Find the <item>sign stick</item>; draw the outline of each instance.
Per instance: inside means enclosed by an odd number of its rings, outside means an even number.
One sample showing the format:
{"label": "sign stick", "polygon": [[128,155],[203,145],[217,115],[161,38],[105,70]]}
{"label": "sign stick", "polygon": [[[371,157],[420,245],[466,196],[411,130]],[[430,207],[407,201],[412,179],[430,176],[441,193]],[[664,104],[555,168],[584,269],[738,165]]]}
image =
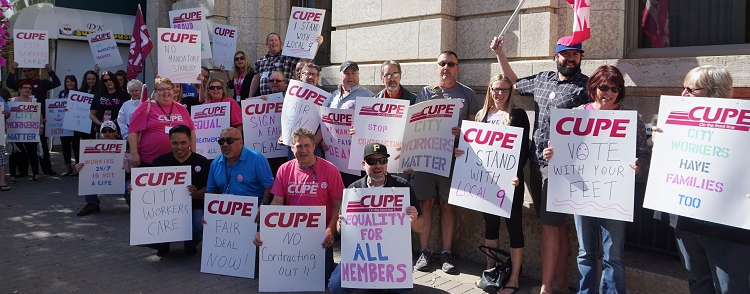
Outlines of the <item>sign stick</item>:
{"label": "sign stick", "polygon": [[498,39],[500,39],[506,32],[510,24],[517,15],[520,10],[521,7],[525,1],[526,0],[520,0],[518,5],[517,7],[506,24],[503,28],[501,32],[498,36]]}

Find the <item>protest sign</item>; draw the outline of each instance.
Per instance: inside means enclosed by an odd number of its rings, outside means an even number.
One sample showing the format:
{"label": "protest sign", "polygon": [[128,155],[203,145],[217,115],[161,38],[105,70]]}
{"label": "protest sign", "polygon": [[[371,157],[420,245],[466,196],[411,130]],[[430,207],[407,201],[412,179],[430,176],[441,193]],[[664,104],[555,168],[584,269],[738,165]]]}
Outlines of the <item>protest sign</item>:
{"label": "protest sign", "polygon": [[200,59],[207,59],[212,57],[212,54],[210,42],[210,38],[208,32],[208,26],[206,20],[206,13],[202,7],[194,8],[169,11],[170,27],[174,29],[185,30],[194,30],[199,31],[200,35],[198,42],[201,44],[199,48],[200,52]]}
{"label": "protest sign", "polygon": [[460,99],[434,99],[410,106],[407,113],[408,121],[405,129],[400,161],[400,171],[411,169],[417,171],[435,174],[445,177],[449,177],[452,164],[454,142],[455,138],[450,129],[458,125],[460,107],[462,103]]}
{"label": "protest sign", "polygon": [[637,111],[623,111],[553,109],[551,113],[550,126],[550,145],[555,149],[555,154],[549,162],[548,190],[557,192],[548,194],[547,203],[547,211],[595,217],[632,222],[634,202],[635,172],[627,163],[635,163],[635,146],[638,123]]}
{"label": "protest sign", "polygon": [[201,61],[200,54],[202,38],[200,32],[195,30],[185,30],[158,28],[158,75],[162,77],[168,78],[175,83],[196,83],[201,70]]}
{"label": "protest sign", "polygon": [[292,7],[287,30],[285,37],[282,53],[283,55],[305,59],[312,59],[315,57],[318,47],[317,37],[321,35],[323,28],[323,24],[325,16],[325,10],[300,7]]}
{"label": "protest sign", "polygon": [[94,63],[104,68],[109,67],[117,66],[123,63],[116,43],[113,37],[111,30],[97,32],[88,34],[87,37],[94,60]]}
{"label": "protest sign", "polygon": [[747,179],[747,164],[748,160],[747,145],[750,140],[750,101],[737,99],[725,99],[661,96],[658,125],[663,131],[655,137],[647,187],[643,206],[650,209],[745,229],[750,229],[750,201],[746,195],[750,195],[750,183]]}
{"label": "protest sign", "polygon": [[352,141],[349,162],[349,169],[362,169],[361,163],[364,153],[364,146],[370,143],[377,142],[383,144],[388,148],[391,155],[389,159],[388,172],[395,173],[399,172],[400,161],[396,158],[397,148],[401,148],[407,116],[406,113],[410,101],[398,99],[387,99],[367,97],[358,97],[356,100],[355,113],[352,123],[356,132],[352,137]]}
{"label": "protest sign", "polygon": [[132,168],[132,183],[130,217],[130,245],[137,245],[192,240],[192,200],[187,188],[191,182],[191,166],[171,166],[164,167]]}
{"label": "protest sign", "polygon": [[206,207],[204,212],[205,226],[204,224],[201,264],[201,272],[238,277],[253,278],[255,274],[256,246],[252,243],[257,231],[256,219],[258,208],[258,197],[252,197],[223,194],[216,194],[206,193],[205,198]]}
{"label": "protest sign", "polygon": [[69,91],[66,106],[68,111],[65,111],[63,123],[63,128],[69,130],[77,131],[85,133],[91,133],[92,123],[93,123],[90,117],[90,110],[94,95],[76,91]]}
{"label": "protest sign", "polygon": [[326,221],[325,206],[288,206],[266,205],[261,212],[261,239],[264,244],[260,247],[259,276],[259,292],[282,292],[325,291],[325,250],[321,245],[325,237]]}
{"label": "protest sign", "polygon": [[44,68],[46,64],[49,64],[49,54],[48,31],[15,29],[13,32],[14,42],[13,46],[14,54],[14,61],[18,63],[17,68]]}
{"label": "protest sign", "polygon": [[7,142],[41,142],[39,137],[41,125],[40,120],[41,114],[40,103],[32,102],[16,102],[10,101],[8,104],[10,108],[10,115],[7,120]]}
{"label": "protest sign", "polygon": [[125,190],[125,171],[123,167],[125,151],[125,140],[80,140],[79,161],[85,165],[79,172],[78,189],[78,195],[113,194],[122,194]]}
{"label": "protest sign", "polygon": [[411,228],[410,217],[406,214],[406,210],[410,205],[410,194],[409,188],[401,187],[399,188],[368,188],[346,189],[344,195],[345,215],[342,221],[341,244],[341,285],[345,288],[378,289],[413,288],[411,249]]}
{"label": "protest sign", "polygon": [[241,104],[243,111],[243,130],[245,146],[261,153],[267,158],[287,157],[289,148],[278,144],[278,139],[281,134],[281,115],[284,98],[282,93],[275,93],[266,96],[267,100],[260,99],[260,97],[242,100]]}
{"label": "protest sign", "polygon": [[[4,115],[3,115],[1,116],[0,117],[0,145],[6,145],[6,136],[2,134],[6,134],[5,128],[6,130],[6,119]],[[0,112],[5,109],[5,103],[0,98]]]}
{"label": "protest sign", "polygon": [[362,168],[361,163],[358,169],[352,169],[348,168],[349,164],[350,150],[352,143],[352,136],[349,134],[352,127],[352,119],[355,109],[337,109],[322,107],[320,108],[321,118],[321,129],[324,142],[330,147],[326,154],[326,159],[332,163],[342,172],[358,176],[361,175]]}
{"label": "protest sign", "polygon": [[330,97],[330,93],[308,84],[295,80],[290,80],[285,94],[281,116],[282,142],[288,146],[291,144],[291,133],[299,128],[305,128],[315,132],[320,125],[319,107],[322,106],[323,102]]}
{"label": "protest sign", "polygon": [[66,99],[46,99],[45,102],[46,106],[45,125],[45,137],[59,137],[72,136],[74,131],[64,129],[63,124],[65,112],[67,101]]}
{"label": "protest sign", "polygon": [[458,148],[466,152],[456,159],[449,197],[449,203],[458,206],[507,218],[510,218],[515,188],[510,181],[517,176],[518,169],[524,169],[519,160],[523,138],[523,128],[468,121],[464,121],[462,125]]}
{"label": "protest sign", "polygon": [[213,53],[212,59],[214,67],[223,67],[228,70],[232,69],[234,65],[233,59],[236,52],[236,46],[238,35],[238,31],[237,27],[215,23],[214,22]]}
{"label": "protest sign", "polygon": [[230,117],[229,112],[230,106],[230,102],[219,102],[200,105],[194,105],[191,109],[192,120],[195,126],[196,144],[196,153],[202,155],[208,159],[215,159],[221,152],[220,147],[217,142],[220,134],[223,129],[230,126]]}

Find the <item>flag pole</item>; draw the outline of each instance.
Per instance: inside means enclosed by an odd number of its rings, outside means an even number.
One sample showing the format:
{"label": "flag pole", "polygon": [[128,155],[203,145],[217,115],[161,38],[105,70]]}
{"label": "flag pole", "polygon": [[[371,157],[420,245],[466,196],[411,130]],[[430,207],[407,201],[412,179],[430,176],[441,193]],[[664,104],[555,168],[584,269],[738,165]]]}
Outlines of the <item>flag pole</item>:
{"label": "flag pole", "polygon": [[520,10],[521,7],[525,1],[526,0],[520,0],[518,5],[515,10],[506,24],[503,28],[501,32],[498,36],[498,39],[502,37],[506,32],[509,27],[510,24],[517,15]]}

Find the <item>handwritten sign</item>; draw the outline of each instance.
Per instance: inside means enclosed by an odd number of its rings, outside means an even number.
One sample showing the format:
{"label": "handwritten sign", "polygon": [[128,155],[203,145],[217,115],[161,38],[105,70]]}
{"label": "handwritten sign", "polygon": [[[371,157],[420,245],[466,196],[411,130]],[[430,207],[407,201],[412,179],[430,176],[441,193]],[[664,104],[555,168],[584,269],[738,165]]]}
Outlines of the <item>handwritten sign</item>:
{"label": "handwritten sign", "polygon": [[10,110],[10,116],[7,120],[7,142],[40,142],[39,133],[41,127],[40,120],[41,114],[40,103],[32,102],[14,102],[12,101],[8,103]]}
{"label": "handwritten sign", "polygon": [[65,112],[67,101],[66,99],[45,99],[46,108],[46,112],[45,137],[59,137],[72,136],[74,131],[64,129],[63,124]]}
{"label": "handwritten sign", "polygon": [[132,168],[132,184],[130,218],[130,245],[137,245],[192,240],[192,203],[187,187],[191,182],[191,166],[171,166],[165,167]]}
{"label": "handwritten sign", "polygon": [[299,128],[305,128],[315,132],[320,124],[319,108],[331,94],[314,86],[295,80],[290,80],[284,99],[281,117],[282,140],[285,145],[291,145],[291,133]]}
{"label": "handwritten sign", "polygon": [[404,248],[411,248],[410,219],[405,210],[410,206],[409,188],[382,188],[346,189],[344,193],[345,217],[342,221],[341,244],[341,286],[347,288],[376,289],[413,288],[411,251]]}
{"label": "handwritten sign", "polygon": [[326,154],[326,159],[335,165],[342,172],[358,176],[361,175],[362,168],[361,163],[358,169],[352,169],[348,168],[350,155],[350,150],[352,143],[352,136],[348,133],[352,127],[352,121],[355,111],[354,109],[337,109],[322,107],[320,108],[321,120],[321,129],[324,142],[330,147]]}
{"label": "handwritten sign", "polygon": [[616,111],[605,111],[553,109],[551,114],[550,143],[556,152],[549,164],[549,191],[558,191],[549,195],[547,201],[547,210],[557,212],[626,221],[633,221],[635,175],[634,170],[627,163],[635,163],[635,146],[637,130],[637,112],[620,110]]}
{"label": "handwritten sign", "polygon": [[91,33],[87,35],[87,37],[94,60],[94,64],[99,64],[100,67],[110,67],[117,66],[123,63],[116,43],[111,30],[107,30],[101,32]]}
{"label": "handwritten sign", "polygon": [[[201,57],[198,59],[207,59],[212,57],[212,53],[208,31],[208,27],[206,19],[206,13],[202,7],[194,8],[169,11],[170,27],[174,29],[187,30],[196,30],[200,32],[200,39],[197,40],[200,44],[200,53]],[[196,79],[197,75],[192,78]]]}
{"label": "handwritten sign", "polygon": [[264,244],[260,247],[259,274],[259,292],[268,292],[325,291],[325,250],[321,245],[325,236],[326,218],[324,206],[286,206],[266,205],[261,212],[261,238]]}
{"label": "handwritten sign", "polygon": [[18,68],[44,68],[46,64],[49,64],[49,56],[48,31],[33,30],[28,30],[14,29],[13,34],[14,42],[13,46],[14,54],[14,61],[18,63]]}
{"label": "handwritten sign", "polygon": [[261,153],[267,158],[287,157],[288,148],[278,144],[278,139],[281,134],[281,116],[284,97],[282,93],[267,94],[267,100],[263,100],[258,97],[242,100],[241,104],[243,111],[243,130],[245,146]]}
{"label": "handwritten sign", "polygon": [[395,173],[399,172],[400,160],[396,159],[394,154],[397,148],[401,148],[403,139],[407,116],[407,110],[409,106],[409,101],[392,99],[387,99],[367,97],[358,97],[356,100],[355,113],[353,120],[353,125],[356,132],[352,137],[351,150],[349,160],[349,169],[362,169],[361,163],[364,153],[364,146],[370,143],[379,142],[387,147],[392,156],[389,159],[388,172]]}
{"label": "handwritten sign", "polygon": [[510,218],[515,188],[510,181],[516,176],[519,168],[519,159],[523,137],[523,128],[468,121],[463,121],[461,128],[461,133],[458,148],[465,151],[464,155],[456,159],[449,197],[449,203],[454,205],[503,217]]}
{"label": "handwritten sign", "polygon": [[124,190],[125,186],[125,171],[123,167],[125,151],[125,140],[81,140],[80,145],[79,157],[84,166],[79,173],[78,190],[78,195],[110,194],[114,194]]}
{"label": "handwritten sign", "polygon": [[230,106],[230,102],[220,102],[201,105],[194,105],[191,109],[191,114],[193,122],[195,126],[196,142],[196,153],[200,154],[209,159],[215,159],[221,152],[220,147],[217,143],[221,130],[230,126],[230,117],[229,112]]}
{"label": "handwritten sign", "polygon": [[252,242],[257,231],[256,218],[258,209],[258,197],[252,197],[222,194],[216,194],[206,193],[205,198],[205,220],[201,262],[201,272],[238,277],[253,278],[255,274],[256,249]]}
{"label": "handwritten sign", "polygon": [[[0,115],[0,134],[5,134],[6,124],[6,120],[4,115]],[[0,145],[6,145],[6,136],[0,135]],[[0,98],[0,112],[5,109],[5,103]]]}
{"label": "handwritten sign", "polygon": [[217,23],[214,23],[213,38],[213,64],[216,68],[222,66],[227,69],[231,69],[234,64],[233,59],[236,52],[236,46],[238,35],[238,28],[233,26],[225,25]]}
{"label": "handwritten sign", "polygon": [[458,125],[460,106],[462,102],[458,99],[434,99],[410,106],[408,112],[408,120],[405,130],[400,162],[400,171],[409,169],[449,177],[451,169],[455,136],[451,132],[451,128]]}
{"label": "handwritten sign", "polygon": [[664,130],[655,137],[652,158],[644,204],[646,208],[750,230],[750,200],[745,195],[750,194],[750,181],[747,181],[747,146],[750,141],[750,101],[734,99],[699,98],[662,96],[660,102],[658,126]]}
{"label": "handwritten sign", "polygon": [[315,57],[318,47],[317,37],[322,33],[325,14],[325,10],[299,7],[292,7],[289,22],[282,52],[283,55],[307,59],[312,59]]}
{"label": "handwritten sign", "polygon": [[193,30],[185,30],[158,28],[158,75],[167,78],[176,83],[196,83],[201,70],[201,52],[201,32]]}
{"label": "handwritten sign", "polygon": [[95,95],[76,91],[69,91],[67,102],[67,110],[64,115],[63,128],[68,130],[72,130],[87,133],[91,132],[92,121],[89,115],[92,101]]}

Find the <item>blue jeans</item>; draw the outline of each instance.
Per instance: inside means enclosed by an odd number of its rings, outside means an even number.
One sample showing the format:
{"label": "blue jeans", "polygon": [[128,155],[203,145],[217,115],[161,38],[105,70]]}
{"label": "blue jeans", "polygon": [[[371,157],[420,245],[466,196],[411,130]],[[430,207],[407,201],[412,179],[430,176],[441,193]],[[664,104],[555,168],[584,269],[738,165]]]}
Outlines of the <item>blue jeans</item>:
{"label": "blue jeans", "polygon": [[705,293],[750,293],[750,246],[725,240],[718,238],[705,236],[681,230],[675,229],[675,235],[682,262],[688,272],[689,284],[689,289],[692,294]]}
{"label": "blue jeans", "polygon": [[[579,246],[579,251],[577,259],[578,267],[579,293],[626,293],[625,276],[625,270],[623,258],[626,222],[585,216],[575,215],[574,218]],[[597,291],[598,257],[599,240],[600,236],[603,250],[603,269],[599,291]]]}
{"label": "blue jeans", "polygon": [[[348,288],[341,288],[341,265],[339,264],[333,271],[331,275],[331,279],[329,280],[328,287],[332,294],[348,294],[353,292],[358,289]],[[388,291],[391,293],[396,293],[403,294],[408,293],[413,289],[392,289]]]}

